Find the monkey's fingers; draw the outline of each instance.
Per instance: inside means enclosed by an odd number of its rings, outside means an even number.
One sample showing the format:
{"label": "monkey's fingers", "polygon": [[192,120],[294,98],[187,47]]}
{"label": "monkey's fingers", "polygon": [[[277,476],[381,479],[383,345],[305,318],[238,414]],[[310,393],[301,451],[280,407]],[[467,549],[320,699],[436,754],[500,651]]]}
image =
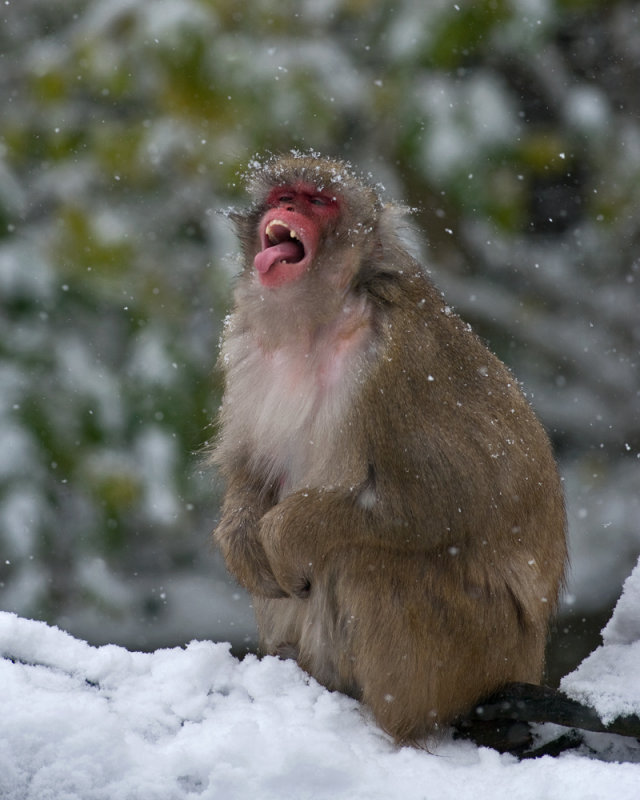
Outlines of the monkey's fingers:
{"label": "monkey's fingers", "polygon": [[304,552],[304,545],[300,546],[303,537],[296,535],[298,527],[282,509],[280,505],[265,514],[261,520],[259,539],[267,561],[277,583],[288,595],[302,599],[308,598],[311,590],[314,567],[312,556]]}
{"label": "monkey's fingers", "polygon": [[272,599],[286,597],[288,594],[275,577],[264,549],[254,533],[250,532],[247,526],[235,519],[223,519],[214,533],[214,537],[220,546],[229,570],[243,587],[247,589],[251,594]]}

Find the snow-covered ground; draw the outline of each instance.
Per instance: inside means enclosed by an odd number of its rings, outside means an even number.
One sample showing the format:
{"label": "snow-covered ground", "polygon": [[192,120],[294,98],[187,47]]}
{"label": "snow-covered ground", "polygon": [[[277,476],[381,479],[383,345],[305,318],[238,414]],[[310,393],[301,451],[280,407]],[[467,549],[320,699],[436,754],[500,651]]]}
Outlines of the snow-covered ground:
{"label": "snow-covered ground", "polygon": [[[113,645],[93,647],[56,628],[0,612],[0,686],[3,692],[0,719],[0,797],[4,800],[134,800],[309,798],[411,800],[421,798],[491,800],[501,797],[536,800],[637,799],[640,795],[640,744],[629,738],[590,733],[580,751],[518,763],[514,757],[447,738],[425,750],[395,747],[354,700],[327,691],[305,675],[294,663],[248,656],[241,662],[230,655],[228,645],[194,641],[186,647],[139,654]],[[612,619],[603,632],[603,644],[564,682],[562,688],[577,699],[593,704],[606,720],[640,711],[640,563],[627,581]]]}

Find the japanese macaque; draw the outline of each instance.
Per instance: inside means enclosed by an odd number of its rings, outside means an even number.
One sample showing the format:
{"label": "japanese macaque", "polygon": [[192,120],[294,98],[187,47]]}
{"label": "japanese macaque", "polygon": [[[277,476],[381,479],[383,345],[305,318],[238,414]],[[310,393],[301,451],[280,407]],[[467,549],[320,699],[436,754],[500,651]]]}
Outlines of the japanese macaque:
{"label": "japanese macaque", "polygon": [[470,709],[479,699],[511,682],[540,682],[549,617],[556,603],[565,563],[565,516],[561,487],[548,439],[508,370],[449,308],[402,241],[402,210],[383,203],[376,189],[358,177],[347,163],[294,154],[255,167],[248,183],[254,202],[246,212],[231,214],[241,241],[244,266],[222,340],[220,363],[226,381],[214,458],[226,481],[226,495],[215,537],[231,573],[252,594],[263,653],[294,657],[303,669],[327,687],[358,698],[371,709],[379,725],[399,742],[419,743]]}

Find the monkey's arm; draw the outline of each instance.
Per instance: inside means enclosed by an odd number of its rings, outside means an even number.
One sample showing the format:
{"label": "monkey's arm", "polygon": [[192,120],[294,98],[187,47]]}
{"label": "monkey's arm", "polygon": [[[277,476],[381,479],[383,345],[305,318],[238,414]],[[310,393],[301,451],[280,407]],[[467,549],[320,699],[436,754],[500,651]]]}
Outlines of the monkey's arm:
{"label": "monkey's arm", "polygon": [[[340,551],[345,555],[362,547],[389,546],[381,534],[378,514],[368,508],[359,491],[340,488],[322,489],[310,488],[292,494],[269,510],[261,519],[259,536],[261,545],[278,584],[290,595],[304,598],[308,595],[316,574],[332,559],[341,558],[335,554]],[[405,547],[411,550],[411,543],[407,542]]]}
{"label": "monkey's arm", "polygon": [[279,585],[269,565],[269,561],[258,537],[260,519],[272,504],[250,485],[237,477],[230,481],[223,506],[221,519],[214,533],[214,538],[220,547],[228,569],[244,587],[253,594],[273,598],[283,597],[287,594]]}

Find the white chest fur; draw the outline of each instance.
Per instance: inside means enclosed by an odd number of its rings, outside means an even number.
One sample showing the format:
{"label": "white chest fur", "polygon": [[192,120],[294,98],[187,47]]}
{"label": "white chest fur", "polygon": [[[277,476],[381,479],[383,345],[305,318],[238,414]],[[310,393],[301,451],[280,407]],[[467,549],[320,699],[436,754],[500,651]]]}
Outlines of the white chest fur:
{"label": "white chest fur", "polygon": [[240,447],[249,454],[251,467],[280,488],[280,497],[306,487],[340,485],[349,467],[340,458],[340,447],[352,404],[374,353],[368,314],[361,308],[347,310],[337,322],[306,343],[299,340],[268,349],[261,346],[250,330],[236,335],[232,321],[223,346],[223,357],[227,370],[227,385],[222,412],[223,430],[222,448]]}

